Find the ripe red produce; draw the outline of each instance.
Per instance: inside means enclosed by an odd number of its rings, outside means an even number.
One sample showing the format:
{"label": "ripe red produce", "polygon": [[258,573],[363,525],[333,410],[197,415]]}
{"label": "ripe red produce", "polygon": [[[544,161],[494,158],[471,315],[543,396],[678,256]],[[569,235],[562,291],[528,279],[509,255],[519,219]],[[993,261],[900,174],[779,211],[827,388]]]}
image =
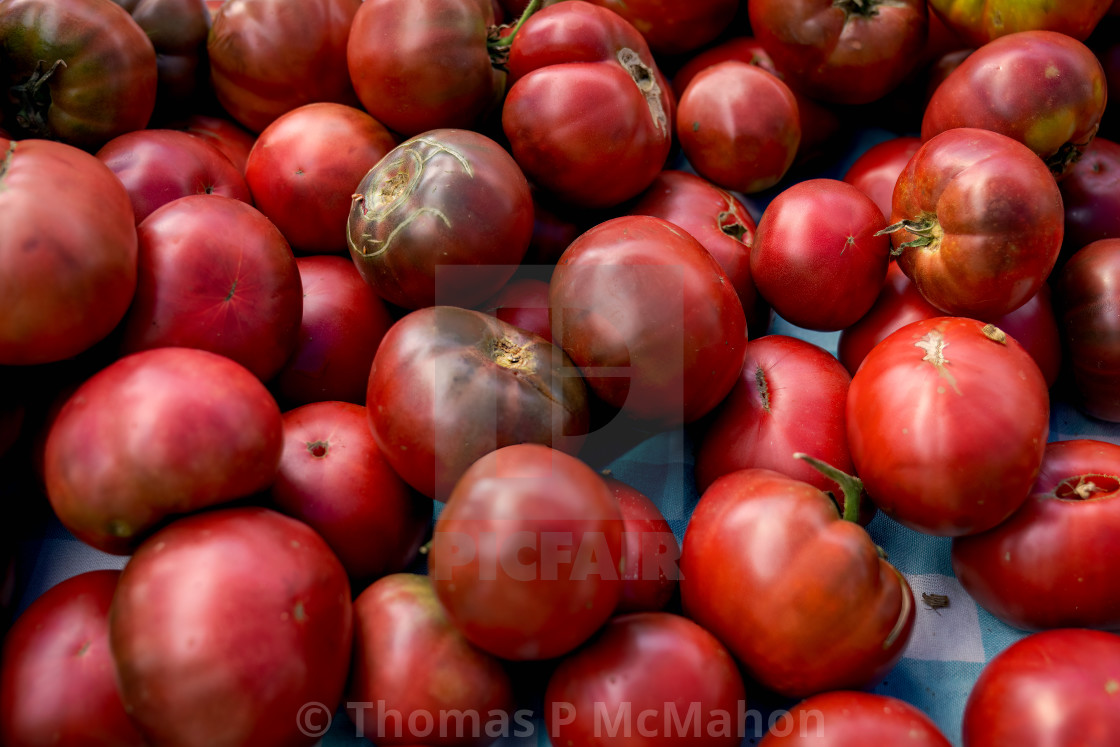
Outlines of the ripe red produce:
{"label": "ripe red produce", "polygon": [[346,223],[354,190],[369,170],[397,145],[397,140],[382,124],[361,110],[339,103],[321,102],[304,105],[281,115],[260,133],[247,160],[245,176],[256,207],[277,226],[295,251],[309,253],[346,253]]}
{"label": "ripe red produce", "polygon": [[680,583],[684,613],[722,640],[756,682],[787,697],[801,697],[829,690],[866,687],[879,681],[901,657],[914,625],[914,601],[904,576],[879,555],[871,538],[855,521],[859,512],[859,480],[832,475],[844,485],[845,514],[842,518],[830,496],[808,484],[764,468],[735,471],[715,481],[702,495],[691,518],[683,540]]}
{"label": "ripe red produce", "polygon": [[950,747],[951,743],[924,712],[907,702],[894,697],[858,691],[835,691],[813,696],[798,703],[775,723],[758,747],[856,747],[870,743],[919,747]]}
{"label": "ripe red produce", "polygon": [[673,106],[671,90],[638,30],[616,13],[580,0],[549,6],[531,16],[515,35],[509,54],[510,87],[502,111],[502,127],[518,165],[534,183],[565,200],[584,207],[611,207],[637,195],[650,184],[668,157],[672,138]]}
{"label": "ripe red produce", "polygon": [[45,456],[46,491],[61,522],[80,539],[105,552],[128,554],[153,527],[171,516],[212,506],[268,488],[274,479],[282,448],[281,413],[272,397],[256,377],[230,359],[196,349],[162,348],[124,357],[93,376],[70,396],[50,427]]}
{"label": "ripe red produce", "polygon": [[539,336],[552,342],[548,299],[549,285],[546,281],[529,278],[523,278],[510,282],[494,296],[482,305],[482,309],[502,321]]}
{"label": "ripe red produce", "polygon": [[201,137],[184,132],[167,129],[146,129],[123,134],[106,143],[96,154],[122,182],[128,192],[137,225],[162,205],[184,196],[216,194],[252,204],[252,197],[243,175],[223,153]]}
{"label": "ripe red produce", "polygon": [[655,504],[640,491],[608,475],[606,481],[619,506],[623,521],[623,558],[619,602],[616,612],[656,611],[665,608],[676,592],[679,573],[680,547],[671,527]]}
{"label": "ripe red produce", "polygon": [[891,243],[881,232],[887,223],[871,198],[850,184],[832,179],[810,179],[784,189],[768,206],[760,219],[750,257],[751,273],[759,292],[780,316],[795,325],[809,329],[832,331],[843,329],[857,321],[871,308],[883,283],[890,257]]}
{"label": "ripe red produce", "polygon": [[878,205],[886,220],[890,220],[892,205],[893,191],[899,176],[913,155],[921,145],[920,138],[908,136],[892,138],[874,145],[859,156],[852,164],[844,175],[843,180],[859,189]]}
{"label": "ripe red produce", "polygon": [[1120,688],[1120,637],[1104,632],[1080,629],[1064,629],[1034,634],[1016,642],[998,654],[986,665],[973,686],[965,706],[962,729],[963,747],[998,747],[1011,744],[1029,747],[1111,747],[1120,728],[1120,709],[1116,708],[1117,693]]}
{"label": "ripe red produce", "polygon": [[1093,140],[1059,185],[1063,199],[1065,220],[1064,244],[1069,250],[1075,251],[1095,241],[1108,238],[1120,238],[1120,144],[1098,137]]}
{"label": "ripe red produce", "polygon": [[1020,344],[993,326],[970,318],[940,317],[913,322],[892,333],[872,349],[852,378],[847,401],[848,442],[855,468],[873,502],[892,518],[916,530],[934,535],[959,536],[985,531],[1005,520],[1026,500],[1037,477],[1049,431],[1049,399],[1047,386],[1037,365]]}
{"label": "ripe red produce", "polygon": [[664,220],[648,216],[627,216],[609,220],[585,232],[563,253],[550,282],[550,302],[553,336],[579,367],[590,388],[607,403],[654,427],[669,428],[698,419],[713,409],[732,388],[742,368],[748,331],[741,302],[717,261],[691,236]]}
{"label": "ripe red produce", "polygon": [[0,743],[11,746],[61,744],[77,747],[142,747],[146,744],[127,714],[118,693],[114,665],[109,646],[109,609],[120,573],[111,569],[81,573],[55,585],[36,599],[6,633],[0,668]]}
{"label": "ripe red produce", "polygon": [[715,64],[697,73],[682,93],[676,118],[676,134],[686,157],[699,174],[726,188],[748,193],[757,192],[773,186],[782,178],[792,164],[800,143],[801,133],[797,102],[788,86],[779,79],[755,66],[734,60]]}
{"label": "ripe red produce", "polygon": [[554,658],[574,650],[603,625],[615,610],[621,589],[619,564],[622,557],[622,516],[609,488],[599,475],[578,459],[538,444],[515,444],[486,454],[464,473],[436,524],[429,556],[429,571],[436,593],[452,621],[474,645],[505,659],[534,660]]}
{"label": "ripe red produce", "polygon": [[384,303],[364,281],[351,261],[338,256],[309,256],[295,259],[303,292],[302,316],[295,350],[269,384],[281,402],[298,404],[334,400],[363,404],[372,363],[380,343],[393,321]]}
{"label": "ripe red produce", "polygon": [[955,575],[977,603],[1008,624],[1025,630],[1072,627],[1120,630],[1120,594],[1110,571],[1120,559],[1120,445],[1098,440],[1080,439],[1048,443],[1038,478],[1027,501],[1009,519],[988,532],[953,540],[952,562]]}
{"label": "ripe red produce", "polygon": [[1044,163],[1024,145],[1004,135],[983,129],[957,128],[935,135],[916,152],[899,177],[893,197],[891,236],[901,270],[914,281],[921,295],[944,313],[992,319],[1018,308],[1038,292],[1056,263],[1062,240],[1064,217],[1060,191]]}
{"label": "ripe red produce", "polygon": [[[4,312],[0,317],[0,365],[25,365],[59,361],[81,353],[105,337],[120,322],[134,296],[137,272],[137,239],[128,193],[108,168],[91,155],[61,143],[34,140],[2,142],[5,151],[0,173],[0,295],[4,300]],[[66,205],[66,220],[59,220],[58,205]]]}
{"label": "ripe red produce", "polygon": [[1045,0],[989,0],[979,3],[974,0],[929,0],[930,10],[938,15],[955,33],[975,46],[983,45],[999,37],[1017,32],[1042,29],[1058,32],[1082,40],[1090,34],[1109,9],[1112,0],[1066,0],[1056,3]]}
{"label": "ripe red produce", "polygon": [[349,585],[344,569],[323,540],[305,524],[267,509],[254,507],[212,511],[178,520],[164,528],[137,549],[121,576],[111,609],[109,635],[123,702],[148,743],[179,747],[252,744],[296,747],[313,745],[317,738],[307,735],[300,718],[307,703],[319,703],[332,712],[341,698],[348,670],[353,625]]}
{"label": "ripe red produce", "polygon": [[302,288],[296,261],[286,241],[273,224],[255,208],[243,202],[216,195],[191,195],[162,206],[137,227],[139,239],[139,277],[135,299],[123,325],[123,350],[131,352],[170,346],[198,348],[221,354],[241,363],[263,381],[271,378],[281,369],[297,345],[302,309]]}
{"label": "ripe red produce", "polygon": [[[420,742],[435,747],[490,744],[502,731],[502,718],[508,726],[514,706],[513,687],[501,661],[473,646],[448,618],[437,597],[430,579],[419,575],[401,573],[381,578],[365,589],[354,602],[355,636],[351,678],[347,691],[348,710],[361,735],[381,745],[412,745]],[[438,666],[433,666],[432,655],[438,656]],[[378,714],[386,714],[379,723]]]}
{"label": "ripe red produce", "polygon": [[365,407],[349,403],[328,401],[309,404],[286,412],[283,417],[284,444],[276,478],[269,493],[278,510],[304,522],[317,531],[338,556],[351,579],[369,580],[404,570],[417,554],[432,516],[432,501],[415,495],[388,464],[371,435]]}
{"label": "ripe red produce", "polygon": [[552,740],[573,747],[669,747],[734,747],[743,742],[739,715],[746,710],[746,696],[742,678],[729,652],[712,634],[685,617],[661,612],[640,612],[613,618],[589,644],[562,660],[549,679],[544,699],[545,721]]}
{"label": "ripe red produce", "polygon": [[586,387],[569,359],[561,349],[543,339],[480,312],[446,305],[417,310],[398,321],[383,338],[369,376],[366,402],[372,432],[386,459],[404,480],[425,495],[444,501],[467,468],[480,457],[498,448],[519,443],[547,444],[574,455],[586,437],[589,419]]}
{"label": "ripe red produce", "polygon": [[527,181],[512,158],[495,140],[469,130],[437,129],[402,142],[367,172],[355,189],[346,234],[351,257],[364,278],[386,301],[410,309],[439,305],[473,306],[495,293],[508,281],[525,255],[533,228],[533,204]]}
{"label": "ripe red produce", "polygon": [[1063,177],[1097,133],[1106,102],[1106,83],[1102,66],[1088,47],[1067,35],[1051,31],[1025,31],[998,38],[968,56],[937,88],[926,107],[921,126],[922,139],[926,141],[952,128],[981,128],[1001,133],[1023,143],[1042,158],[1056,177]]}
{"label": "ripe red produce", "polygon": [[204,138],[226,155],[244,175],[248,155],[256,139],[255,135],[228,119],[201,114],[193,114],[173,126]]}
{"label": "ripe red produce", "polygon": [[595,4],[616,12],[639,30],[654,53],[661,55],[679,55],[699,49],[719,36],[731,23],[740,4],[740,0],[697,0],[693,2],[666,2],[662,0],[592,0]]}

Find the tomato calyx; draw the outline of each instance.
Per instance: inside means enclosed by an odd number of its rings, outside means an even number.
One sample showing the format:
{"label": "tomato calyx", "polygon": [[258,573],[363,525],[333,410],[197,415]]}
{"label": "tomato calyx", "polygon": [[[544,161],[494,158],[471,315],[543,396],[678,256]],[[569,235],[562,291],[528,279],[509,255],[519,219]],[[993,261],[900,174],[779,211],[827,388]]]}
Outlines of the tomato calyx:
{"label": "tomato calyx", "polygon": [[832,496],[833,500],[837,500],[842,510],[842,519],[854,523],[858,523],[860,512],[860,504],[863,491],[863,483],[858,477],[848,474],[826,462],[801,452],[793,453],[794,458],[802,460],[827,477],[837,483],[842,492],[843,501],[838,501],[836,495]]}
{"label": "tomato calyx", "polygon": [[846,19],[855,16],[866,18],[871,18],[878,14],[878,6],[881,0],[833,0],[832,5],[844,11]]}
{"label": "tomato calyx", "polygon": [[1067,501],[1087,501],[1107,498],[1120,494],[1120,479],[1115,475],[1089,473],[1070,477],[1057,484],[1048,496],[1055,499]]}
{"label": "tomato calyx", "polygon": [[487,47],[491,60],[492,67],[508,73],[508,62],[511,45],[515,36],[525,22],[540,6],[540,0],[532,0],[528,4],[519,18],[512,24],[502,24],[489,27],[487,33]]}
{"label": "tomato calyx", "polygon": [[1079,161],[1095,135],[1097,128],[1081,142],[1066,141],[1056,152],[1044,159],[1047,166],[1055,177],[1060,177],[1066,173],[1072,165]]}
{"label": "tomato calyx", "polygon": [[897,245],[891,251],[891,256],[899,256],[906,248],[920,247],[932,250],[938,249],[943,231],[935,215],[927,214],[915,219],[906,219],[890,225],[876,232],[875,236],[887,235],[902,230],[915,234],[917,238]]}
{"label": "tomato calyx", "polygon": [[0,183],[2,183],[11,167],[16,149],[18,141],[12,140],[9,145],[3,161],[0,165]]}
{"label": "tomato calyx", "polygon": [[51,130],[47,120],[47,114],[52,102],[48,82],[59,69],[67,66],[64,60],[58,59],[48,68],[45,60],[38,60],[35,70],[26,81],[11,87],[10,91],[18,106],[15,116],[16,124],[32,138],[50,138]]}
{"label": "tomato calyx", "polygon": [[653,69],[642,61],[638,53],[627,47],[622,47],[615,56],[619,63],[627,72],[645,98],[651,116],[659,132],[664,136],[668,137],[668,119],[664,104],[662,91]]}

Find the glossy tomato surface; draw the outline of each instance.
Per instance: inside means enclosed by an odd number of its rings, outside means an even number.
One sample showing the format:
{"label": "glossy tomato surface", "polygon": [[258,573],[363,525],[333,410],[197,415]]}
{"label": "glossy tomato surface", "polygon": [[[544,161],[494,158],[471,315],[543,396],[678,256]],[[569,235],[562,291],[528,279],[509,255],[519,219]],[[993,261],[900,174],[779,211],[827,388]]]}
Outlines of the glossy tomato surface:
{"label": "glossy tomato surface", "polygon": [[1090,143],[1079,160],[1072,166],[1060,185],[1065,211],[1065,248],[1075,251],[1095,241],[1107,238],[1120,238],[1120,143],[1098,137]]}
{"label": "glossy tomato surface", "polygon": [[974,46],[979,46],[1005,35],[1022,31],[1042,29],[1054,31],[1082,40],[1086,38],[1109,9],[1111,0],[1069,0],[1059,3],[1053,3],[1046,0],[929,0],[930,10],[938,15],[954,32]]}
{"label": "glossy tomato surface", "polygon": [[857,158],[845,173],[843,180],[859,189],[874,200],[888,221],[891,214],[893,191],[899,176],[909,160],[921,145],[921,139],[913,136],[903,136],[889,139],[870,147]]}
{"label": "glossy tomato surface", "polygon": [[617,502],[623,521],[623,537],[622,586],[617,612],[659,611],[665,608],[676,593],[679,576],[680,545],[667,520],[652,500],[636,489],[608,475],[606,480]]}
{"label": "glossy tomato surface", "polygon": [[794,746],[801,747],[859,747],[873,740],[878,743],[911,747],[949,747],[951,743],[927,714],[906,701],[893,697],[859,691],[839,690],[810,697],[800,702],[774,723],[766,737],[759,743],[760,747]]}

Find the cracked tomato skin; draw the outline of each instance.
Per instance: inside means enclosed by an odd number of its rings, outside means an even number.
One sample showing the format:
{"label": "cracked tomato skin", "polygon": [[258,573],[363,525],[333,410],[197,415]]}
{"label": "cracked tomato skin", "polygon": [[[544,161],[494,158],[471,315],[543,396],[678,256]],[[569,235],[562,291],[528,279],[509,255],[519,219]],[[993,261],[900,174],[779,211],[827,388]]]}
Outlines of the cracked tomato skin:
{"label": "cracked tomato skin", "polygon": [[914,282],[922,296],[945,314],[994,319],[1021,306],[1037,293],[1055,265],[1063,242],[1064,212],[1060,191],[1046,165],[1025,145],[1005,135],[983,129],[961,128],[944,131],[930,139],[915,153],[898,178],[893,197],[891,236],[899,267]]}
{"label": "cracked tomato skin", "polygon": [[640,33],[617,13],[581,0],[574,0],[547,7],[531,16],[514,37],[508,63],[511,85],[502,110],[502,127],[518,165],[534,183],[566,201],[585,207],[611,207],[637,195],[652,182],[669,156],[674,122],[672,92]]}
{"label": "cracked tomato skin", "polygon": [[997,39],[969,55],[937,88],[926,107],[921,126],[921,136],[924,141],[953,128],[980,128],[998,132],[1025,144],[1043,160],[1058,179],[1065,175],[1095,137],[1104,111],[1107,97],[1107,84],[1103,68],[1091,50],[1080,42],[1064,34],[1050,31],[1025,31]]}
{"label": "cracked tomato skin", "polygon": [[943,536],[961,536],[988,530],[1006,519],[1027,499],[1040,469],[1049,430],[1049,402],[1047,385],[1036,363],[1021,345],[993,326],[968,318],[939,317],[912,322],[891,334],[871,350],[852,379],[847,398],[847,433],[853,462],[869,496],[885,514],[916,531]]}
{"label": "cracked tomato skin", "polygon": [[528,183],[514,159],[494,140],[469,130],[437,129],[411,138],[387,153],[362,179],[355,191],[347,224],[347,239],[351,257],[362,276],[383,299],[409,310],[434,305],[475,306],[494,294],[508,281],[525,255],[533,230],[533,202]]}
{"label": "cracked tomato skin", "polygon": [[1064,0],[1057,2],[1050,0],[929,0],[929,7],[944,23],[971,46],[980,46],[1005,35],[1030,30],[1050,30],[1084,41],[1108,11],[1113,0]]}

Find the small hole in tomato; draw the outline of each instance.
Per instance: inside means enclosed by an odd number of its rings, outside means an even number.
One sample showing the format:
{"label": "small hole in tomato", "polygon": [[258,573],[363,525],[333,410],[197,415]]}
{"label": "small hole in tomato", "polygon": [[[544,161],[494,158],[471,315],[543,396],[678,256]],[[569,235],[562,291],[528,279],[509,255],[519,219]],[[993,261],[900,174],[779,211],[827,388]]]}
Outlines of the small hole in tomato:
{"label": "small hole in tomato", "polygon": [[316,441],[314,442],[308,442],[306,445],[307,449],[312,456],[316,458],[325,458],[329,452],[329,443],[324,441]]}

